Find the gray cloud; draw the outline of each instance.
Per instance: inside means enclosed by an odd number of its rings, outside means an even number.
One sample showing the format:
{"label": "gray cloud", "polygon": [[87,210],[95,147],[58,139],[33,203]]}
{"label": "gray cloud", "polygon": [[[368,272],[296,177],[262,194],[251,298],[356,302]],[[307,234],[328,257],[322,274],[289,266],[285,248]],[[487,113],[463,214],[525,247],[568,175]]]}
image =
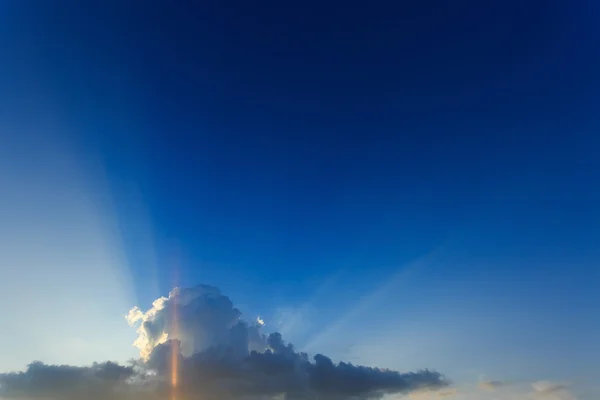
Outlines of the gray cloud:
{"label": "gray cloud", "polygon": [[89,367],[55,366],[38,363],[31,364],[25,372],[0,375],[0,395],[8,399],[138,399],[166,399],[172,390],[171,377],[173,361],[177,361],[177,400],[189,400],[211,398],[227,399],[270,398],[337,400],[342,399],[375,399],[387,394],[407,394],[415,391],[434,390],[446,387],[448,383],[440,373],[428,370],[405,373],[344,363],[336,363],[320,353],[311,358],[305,353],[296,351],[292,344],[285,343],[280,333],[273,333],[267,336],[260,332],[260,324],[250,325],[241,319],[241,314],[218,289],[208,286],[199,286],[191,289],[174,289],[169,295],[154,302],[152,308],[145,312],[135,307],[127,317],[130,324],[137,326],[139,336],[135,343],[140,350],[141,359],[132,362],[131,366],[122,366],[112,363],[95,364]]}
{"label": "gray cloud", "polygon": [[26,371],[22,372],[4,374],[0,375],[0,397],[5,398],[55,399],[61,398],[66,400],[83,398],[85,396],[92,398],[117,398],[129,390],[127,381],[135,375],[133,367],[122,366],[111,362],[99,363],[94,364],[90,367],[80,367],[61,365],[47,365],[40,362],[33,362],[28,367]]}

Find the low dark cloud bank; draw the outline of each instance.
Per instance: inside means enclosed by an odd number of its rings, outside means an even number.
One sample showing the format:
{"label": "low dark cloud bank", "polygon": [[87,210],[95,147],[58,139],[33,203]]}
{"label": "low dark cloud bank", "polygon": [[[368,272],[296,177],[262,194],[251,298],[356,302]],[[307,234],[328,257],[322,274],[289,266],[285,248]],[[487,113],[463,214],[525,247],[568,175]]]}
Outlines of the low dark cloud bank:
{"label": "low dark cloud bank", "polygon": [[[206,285],[193,288],[172,290],[168,298],[157,299],[146,313],[135,307],[127,317],[130,324],[137,326],[139,336],[135,344],[140,350],[141,358],[126,366],[108,362],[95,364],[90,367],[56,366],[35,362],[23,372],[0,375],[0,398],[17,399],[73,400],[78,399],[174,399],[182,400],[211,399],[269,399],[273,398],[330,400],[345,399],[376,399],[388,394],[404,394],[421,390],[433,390],[445,387],[448,383],[440,373],[428,370],[406,373],[334,362],[320,353],[311,358],[305,353],[297,352],[291,344],[286,344],[279,332],[264,336],[260,331],[260,324],[249,324],[241,319],[241,314],[218,289]],[[176,385],[173,389],[173,361],[177,364]]]}

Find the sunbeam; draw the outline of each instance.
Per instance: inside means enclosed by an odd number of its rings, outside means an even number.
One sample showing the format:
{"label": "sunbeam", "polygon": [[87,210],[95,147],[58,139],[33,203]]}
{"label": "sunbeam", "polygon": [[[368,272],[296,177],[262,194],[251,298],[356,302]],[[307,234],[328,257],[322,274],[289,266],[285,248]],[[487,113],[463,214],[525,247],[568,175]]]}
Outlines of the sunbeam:
{"label": "sunbeam", "polygon": [[[178,340],[171,340],[171,358],[170,362],[171,376],[171,389],[172,393],[171,398],[172,400],[176,400],[177,396],[178,376],[178,372],[179,367],[178,363],[179,349]],[[177,307],[175,303],[173,303],[172,312],[172,318],[173,336],[176,337],[178,336],[179,326]]]}
{"label": "sunbeam", "polygon": [[[123,250],[118,223],[101,169],[90,157],[80,153],[60,122],[52,118],[33,117],[26,121],[13,121],[0,116],[0,131],[13,132],[12,136],[0,135],[0,234],[0,289],[5,296],[21,298],[18,307],[5,301],[0,307],[3,318],[3,330],[0,334],[0,372],[26,364],[32,357],[59,364],[68,363],[82,365],[104,358],[125,361],[136,353],[126,344],[134,337],[119,316],[134,300],[133,284]],[[28,343],[26,352],[16,353],[14,347],[14,337],[19,337]],[[51,316],[48,310],[33,319],[23,315],[38,315],[40,310],[47,310],[50,305],[61,312]],[[20,296],[25,289],[28,296]]]}

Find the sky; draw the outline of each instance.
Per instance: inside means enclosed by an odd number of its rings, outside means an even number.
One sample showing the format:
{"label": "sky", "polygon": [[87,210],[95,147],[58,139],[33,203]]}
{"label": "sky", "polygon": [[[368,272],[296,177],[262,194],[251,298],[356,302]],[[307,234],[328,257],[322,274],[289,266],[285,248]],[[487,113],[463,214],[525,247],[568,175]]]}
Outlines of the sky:
{"label": "sky", "polygon": [[[484,399],[598,399],[600,276],[600,157],[600,29],[600,6],[593,1],[413,2],[239,2],[101,2],[10,0],[0,4],[0,288],[5,296],[1,304],[0,373],[25,369],[31,361],[82,367],[107,360],[123,363],[144,351],[131,344],[146,334],[128,325],[154,318],[146,311],[175,288],[215,287],[240,310],[251,331],[260,316],[265,347],[270,333],[278,332],[300,352],[327,355],[332,360],[405,372],[427,368],[442,372],[453,384],[436,393],[411,392],[415,398]],[[191,355],[207,349],[186,342],[193,335],[176,337]],[[203,326],[201,320],[189,324],[190,332]]]}

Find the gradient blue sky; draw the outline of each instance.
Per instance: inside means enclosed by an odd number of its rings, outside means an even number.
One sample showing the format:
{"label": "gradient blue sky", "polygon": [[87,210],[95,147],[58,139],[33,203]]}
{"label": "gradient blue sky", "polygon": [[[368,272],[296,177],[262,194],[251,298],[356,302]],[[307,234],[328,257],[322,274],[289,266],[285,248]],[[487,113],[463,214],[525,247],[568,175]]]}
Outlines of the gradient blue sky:
{"label": "gradient blue sky", "polygon": [[[491,379],[521,383],[543,379],[590,382],[599,357],[600,205],[600,55],[599,6],[593,1],[549,2],[374,2],[267,2],[260,7],[247,2],[149,5],[145,2],[7,1],[0,6],[0,95],[1,287],[20,300],[2,306],[12,329],[2,334],[37,344],[22,352],[1,339],[2,369],[19,368],[37,357],[52,362],[91,362],[99,355],[127,359],[134,334],[121,318],[131,305],[145,306],[174,285],[214,284],[233,299],[250,319],[260,315],[270,329],[279,330],[302,350],[324,351],[338,359],[405,370],[420,367],[437,368],[459,383]],[[62,310],[60,322],[39,316],[51,304]]]}

